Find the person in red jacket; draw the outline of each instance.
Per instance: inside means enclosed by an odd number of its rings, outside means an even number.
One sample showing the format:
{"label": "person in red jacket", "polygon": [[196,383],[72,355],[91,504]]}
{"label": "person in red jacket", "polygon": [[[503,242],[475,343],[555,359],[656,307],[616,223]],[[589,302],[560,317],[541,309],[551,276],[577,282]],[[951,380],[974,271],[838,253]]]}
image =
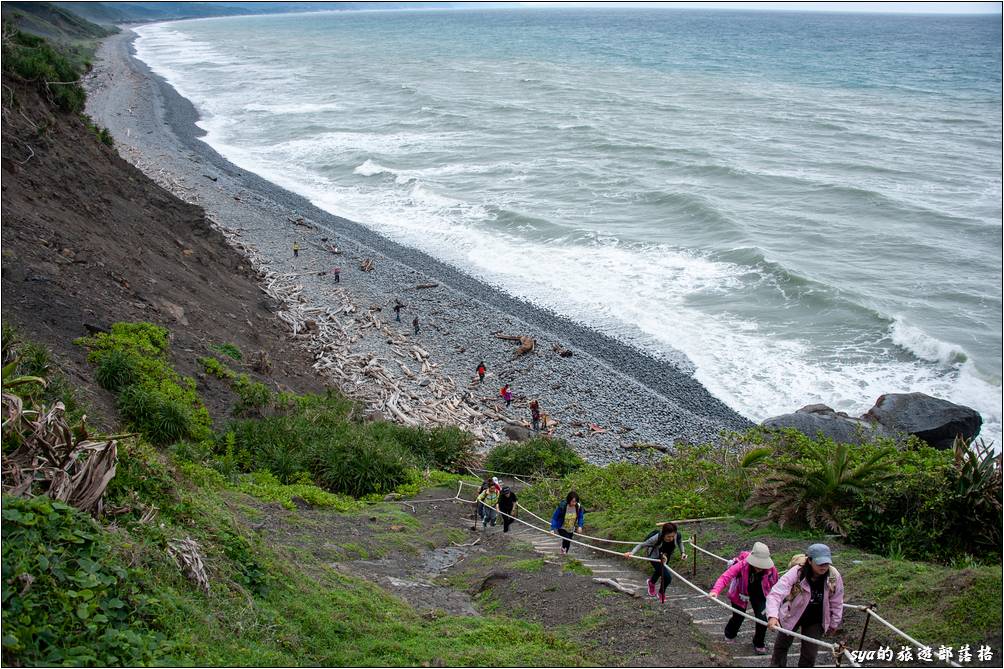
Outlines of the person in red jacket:
{"label": "person in red jacket", "polygon": [[479,379],[479,383],[484,381],[485,376],[486,372],[486,367],[483,361],[479,363],[476,371]]}
{"label": "person in red jacket", "polygon": [[739,612],[746,612],[751,605],[755,617],[764,623],[757,622],[753,639],[754,653],[761,655],[767,654],[765,639],[767,629],[765,612],[767,596],[778,580],[779,576],[766,545],[757,541],[750,552],[743,551],[716,581],[709,594],[716,598],[722,590],[727,590],[729,600],[736,611],[726,625],[724,632],[725,639],[730,642],[735,639],[745,619]]}

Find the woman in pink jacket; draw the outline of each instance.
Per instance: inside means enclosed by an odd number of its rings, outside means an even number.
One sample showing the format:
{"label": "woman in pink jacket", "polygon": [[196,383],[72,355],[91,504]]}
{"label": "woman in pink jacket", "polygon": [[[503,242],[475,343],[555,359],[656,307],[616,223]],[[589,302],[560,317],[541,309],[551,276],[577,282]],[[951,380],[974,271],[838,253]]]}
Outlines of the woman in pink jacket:
{"label": "woman in pink jacket", "polygon": [[771,558],[768,546],[757,541],[750,552],[742,551],[735,562],[718,578],[710,592],[711,596],[717,597],[722,590],[727,590],[729,599],[736,611],[726,625],[724,635],[728,642],[735,639],[745,618],[738,612],[745,612],[750,604],[756,618],[765,622],[756,624],[753,640],[754,653],[762,655],[767,653],[765,639],[767,629],[765,610],[767,597],[773,587],[778,581],[778,573]]}
{"label": "woman in pink jacket", "polygon": [[[844,587],[840,575],[832,565],[831,550],[824,544],[812,544],[807,550],[805,563],[791,568],[778,582],[767,597],[766,611],[769,629],[782,628],[788,630],[797,631],[806,636],[819,639],[825,634],[834,634],[841,625]],[[789,635],[779,633],[775,643],[770,667],[785,667],[788,651],[794,639]],[[814,667],[819,646],[809,642],[801,641],[798,667]]]}

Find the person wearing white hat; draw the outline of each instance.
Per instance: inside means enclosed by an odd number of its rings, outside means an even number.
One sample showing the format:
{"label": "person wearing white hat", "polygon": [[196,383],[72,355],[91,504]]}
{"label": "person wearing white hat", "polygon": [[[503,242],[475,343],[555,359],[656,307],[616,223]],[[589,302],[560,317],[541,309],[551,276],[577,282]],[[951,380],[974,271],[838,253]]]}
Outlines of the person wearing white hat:
{"label": "person wearing white hat", "polygon": [[765,610],[767,597],[779,577],[767,546],[760,542],[755,542],[751,551],[741,551],[716,581],[709,594],[716,598],[720,592],[727,589],[729,600],[736,611],[726,625],[724,635],[727,641],[732,642],[737,636],[740,628],[745,619],[740,612],[746,612],[751,605],[755,617],[764,623],[757,622],[753,639],[754,653],[762,655],[767,653],[765,639],[767,628]]}

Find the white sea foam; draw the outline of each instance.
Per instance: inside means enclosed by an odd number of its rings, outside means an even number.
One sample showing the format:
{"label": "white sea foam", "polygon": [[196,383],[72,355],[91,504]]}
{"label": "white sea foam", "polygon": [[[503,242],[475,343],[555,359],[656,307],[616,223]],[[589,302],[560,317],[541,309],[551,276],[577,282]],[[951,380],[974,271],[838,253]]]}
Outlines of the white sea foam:
{"label": "white sea foam", "polygon": [[[903,190],[898,175],[870,176],[867,170],[831,178],[821,167],[833,162],[856,165],[853,141],[837,148],[816,128],[802,147],[770,126],[752,127],[757,114],[784,125],[787,134],[812,115],[784,109],[784,100],[800,100],[865,137],[859,151],[889,135],[925,151],[920,138],[891,116],[873,121],[875,104],[853,94],[775,84],[765,93],[759,82],[742,87],[752,112],[710,123],[706,109],[730,113],[715,89],[698,80],[663,79],[648,69],[631,90],[631,68],[616,68],[606,84],[601,70],[580,73],[592,92],[589,100],[515,99],[522,94],[500,88],[495,98],[476,87],[505,87],[504,68],[490,73],[447,66],[456,76],[481,76],[467,92],[469,105],[442,98],[434,108],[409,96],[385,96],[387,85],[373,85],[369,99],[365,79],[388,83],[387,75],[357,59],[335,74],[357,88],[348,96],[339,86],[339,102],[310,100],[301,105],[271,89],[248,105],[248,92],[229,89],[208,70],[229,68],[228,54],[182,34],[183,27],[141,27],[136,52],[200,109],[206,142],[236,164],[307,197],[321,208],[360,222],[519,295],[659,353],[684,352],[705,388],[755,421],[817,401],[854,414],[866,411],[881,393],[919,391],[971,406],[985,416],[984,437],[1001,442],[1001,381],[977,369],[973,359],[980,349],[934,336],[905,312],[895,317],[886,333],[880,308],[860,318],[877,322],[872,338],[896,345],[855,348],[863,338],[834,343],[829,351],[790,323],[805,323],[797,297],[785,296],[772,320],[754,320],[752,306],[723,299],[758,285],[777,286],[776,276],[764,278],[762,267],[709,259],[709,252],[683,250],[684,243],[642,243],[629,230],[638,222],[622,207],[631,205],[634,191],[647,214],[657,206],[667,222],[658,239],[677,238],[698,217],[719,249],[760,245],[762,240],[743,236],[772,228],[776,207],[727,217],[716,209],[724,200],[712,194],[725,179],[735,185],[728,202],[755,201],[762,190],[775,185],[781,198],[838,184],[862,195]],[[649,96],[670,107],[680,131],[668,148],[657,143],[664,128],[622,123],[624,95]],[[276,117],[292,113],[320,124],[335,116],[337,130],[275,143],[271,133],[244,127],[249,112]],[[569,231],[538,241],[532,224],[499,225],[495,217],[503,207],[537,216]],[[816,230],[808,212],[805,236],[814,249],[826,245],[822,232],[853,238],[861,225],[852,219],[827,218],[827,230]],[[556,142],[556,135],[587,129],[606,153]],[[422,66],[399,77],[420,84],[426,96],[456,87],[421,78],[435,76]],[[567,221],[609,216],[628,223],[627,229],[574,226]],[[698,198],[714,216],[697,215],[680,203]],[[984,208],[999,215],[999,191],[989,187]],[[244,75],[266,81],[275,74],[260,66]],[[653,169],[651,156],[670,157],[664,168]],[[911,196],[938,188],[911,183]],[[547,132],[541,133],[536,113],[548,116]],[[730,153],[721,157],[715,140],[728,142]],[[502,107],[504,128],[491,125]],[[887,157],[902,171],[902,154]],[[457,132],[455,116],[471,117]],[[718,218],[736,222],[735,229],[716,224]],[[372,127],[352,124],[361,117],[374,121]],[[607,98],[617,104],[604,115],[602,105]],[[562,95],[572,95],[583,86],[569,86]],[[807,155],[825,149],[816,164]],[[764,227],[757,230],[753,216],[763,217]]]}

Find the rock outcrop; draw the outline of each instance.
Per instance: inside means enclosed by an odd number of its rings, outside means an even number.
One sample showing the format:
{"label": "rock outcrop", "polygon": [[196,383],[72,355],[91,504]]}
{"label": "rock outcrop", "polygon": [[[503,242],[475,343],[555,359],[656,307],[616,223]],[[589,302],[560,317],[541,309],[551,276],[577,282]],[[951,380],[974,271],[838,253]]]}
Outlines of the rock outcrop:
{"label": "rock outcrop", "polygon": [[843,412],[837,412],[824,404],[812,404],[801,408],[795,412],[766,419],[761,423],[765,427],[778,429],[793,428],[810,437],[816,437],[819,433],[839,443],[864,443],[877,437],[891,435],[883,426],[861,418],[854,418]]}
{"label": "rock outcrop", "polygon": [[973,409],[920,393],[883,394],[868,412],[859,417],[852,417],[822,404],[808,405],[792,413],[769,418],[761,422],[764,427],[777,429],[793,428],[811,437],[821,434],[839,443],[863,443],[877,437],[914,435],[936,448],[951,448],[957,435],[971,440],[978,435],[982,424],[981,415]]}
{"label": "rock outcrop", "polygon": [[957,435],[970,441],[979,434],[982,424],[982,419],[979,413],[971,408],[920,393],[904,393],[902,394],[886,394],[879,397],[876,403],[863,417],[885,427],[888,431],[915,435],[935,448],[946,449],[951,448]]}

